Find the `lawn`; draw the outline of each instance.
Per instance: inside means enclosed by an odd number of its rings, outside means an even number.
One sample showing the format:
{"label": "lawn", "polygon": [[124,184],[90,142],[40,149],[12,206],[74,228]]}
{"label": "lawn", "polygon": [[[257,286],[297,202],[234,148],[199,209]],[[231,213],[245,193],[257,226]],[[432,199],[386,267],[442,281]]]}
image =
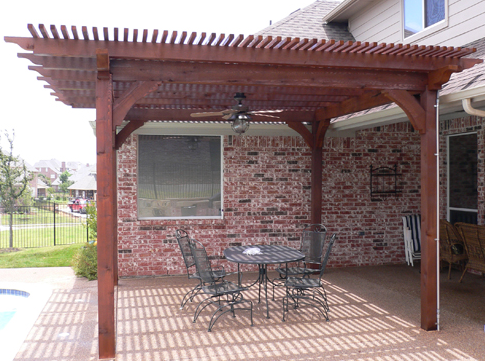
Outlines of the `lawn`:
{"label": "lawn", "polygon": [[[20,228],[15,228],[13,232],[13,248],[30,248],[51,246],[58,245],[66,245],[74,243],[85,243],[87,240],[87,230],[85,226],[81,224],[62,224],[60,225],[56,225],[55,232],[55,244],[54,241],[54,229],[52,225],[43,227],[35,226],[27,226]],[[5,228],[0,233],[0,248],[5,248],[9,247],[9,230]]]}
{"label": "lawn", "polygon": [[77,250],[86,244],[75,244],[71,245],[28,249],[19,249],[14,251],[4,250],[0,254],[0,268],[21,268],[44,267],[70,267],[71,265],[72,259]]}

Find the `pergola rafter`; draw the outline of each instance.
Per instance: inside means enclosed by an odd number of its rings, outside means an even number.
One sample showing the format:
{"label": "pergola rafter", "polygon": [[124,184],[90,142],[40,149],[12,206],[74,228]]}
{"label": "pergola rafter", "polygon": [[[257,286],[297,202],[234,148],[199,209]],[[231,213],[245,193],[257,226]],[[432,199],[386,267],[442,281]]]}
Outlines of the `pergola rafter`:
{"label": "pergola rafter", "polygon": [[[204,122],[189,117],[192,112],[223,110],[231,105],[235,92],[244,92],[248,98],[244,102],[253,110],[281,110],[277,118],[253,117],[256,122],[285,123],[303,137],[312,152],[311,223],[321,223],[323,140],[333,118],[393,102],[397,103],[408,115],[413,125],[421,133],[421,182],[422,244],[421,287],[422,293],[421,326],[426,330],[436,329],[436,258],[437,218],[436,105],[437,92],[453,73],[472,67],[482,60],[463,58],[476,50],[449,47],[367,43],[329,40],[255,36],[243,36],[168,32],[109,29],[61,27],[39,25],[38,30],[33,25],[27,25],[32,37],[6,37],[5,41],[17,44],[29,53],[18,54],[35,65],[28,68],[36,71],[57,100],[75,108],[96,108],[98,213],[98,269],[99,353],[101,358],[115,357],[114,287],[117,283],[117,218],[116,151],[133,131],[149,121],[185,121],[195,124]],[[225,122],[220,118],[206,118],[207,122]]]}

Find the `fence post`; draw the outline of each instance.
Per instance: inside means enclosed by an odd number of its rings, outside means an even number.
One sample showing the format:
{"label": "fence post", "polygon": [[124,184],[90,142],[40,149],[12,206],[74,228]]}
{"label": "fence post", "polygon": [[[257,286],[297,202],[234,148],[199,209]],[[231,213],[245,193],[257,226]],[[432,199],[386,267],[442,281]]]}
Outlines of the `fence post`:
{"label": "fence post", "polygon": [[54,223],[53,221],[54,227],[54,246],[56,246],[56,204],[54,201],[53,205],[54,217],[53,215],[54,219],[53,217]]}

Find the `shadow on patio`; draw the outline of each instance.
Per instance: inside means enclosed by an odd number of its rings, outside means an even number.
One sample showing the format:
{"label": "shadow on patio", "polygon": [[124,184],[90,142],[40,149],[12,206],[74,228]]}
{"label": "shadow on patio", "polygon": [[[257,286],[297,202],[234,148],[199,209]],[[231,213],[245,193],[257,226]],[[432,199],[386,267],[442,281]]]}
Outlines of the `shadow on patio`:
{"label": "shadow on patio", "polygon": [[[441,272],[441,332],[427,332],[420,328],[420,275],[417,267],[397,266],[382,266],[335,269],[327,269],[325,279],[330,309],[330,321],[326,322],[315,309],[290,310],[288,322],[282,323],[282,289],[276,290],[276,301],[270,301],[270,319],[265,319],[265,303],[257,304],[257,287],[252,288],[245,296],[255,301],[254,327],[250,326],[249,313],[241,310],[234,319],[228,314],[220,318],[211,333],[207,332],[209,310],[204,311],[196,324],[191,323],[197,302],[189,303],[184,310],[179,310],[180,300],[193,284],[184,277],[169,277],[120,280],[118,289],[117,360],[227,360],[231,359],[302,360],[318,359],[333,360],[481,360],[485,352],[484,335],[485,305],[485,279],[475,275],[467,275],[462,284],[458,284],[459,270],[453,272],[451,281],[446,280],[446,272]],[[93,300],[89,295],[86,302],[80,302],[79,292],[66,291],[54,293],[15,360],[94,360],[97,354],[97,325],[91,321]],[[97,287],[93,281],[88,288],[83,286],[82,291],[90,293]],[[55,299],[63,294],[68,304],[57,304]],[[58,338],[61,333],[70,333],[72,337]],[[257,275],[248,273],[244,278],[248,280]],[[42,354],[32,350],[43,350]]]}

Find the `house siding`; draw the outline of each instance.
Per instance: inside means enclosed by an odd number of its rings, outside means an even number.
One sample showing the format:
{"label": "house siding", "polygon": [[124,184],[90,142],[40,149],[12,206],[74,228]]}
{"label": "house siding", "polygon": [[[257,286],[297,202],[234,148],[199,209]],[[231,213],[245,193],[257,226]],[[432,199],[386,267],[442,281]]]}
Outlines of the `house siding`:
{"label": "house siding", "polygon": [[[136,199],[137,172],[136,168],[137,136],[132,136],[118,152],[118,230],[119,266],[120,276],[144,276],[186,273],[174,235],[176,228],[185,228],[191,236],[206,244],[209,255],[219,259],[224,249],[232,245],[263,243],[298,247],[303,226],[310,221],[311,152],[300,137],[224,136],[224,220],[137,220]],[[322,221],[328,228],[329,233],[337,233],[338,237],[329,266],[336,267],[404,263],[404,254],[401,216],[420,211],[420,157],[419,136],[407,122],[360,132],[355,138],[326,138],[324,146]],[[391,196],[380,202],[371,201],[369,188],[370,166],[392,166],[397,163],[402,176],[403,194]],[[235,270],[236,265],[220,260],[226,269]]]}
{"label": "house siding", "polygon": [[[436,27],[437,31],[421,36],[419,34],[410,38],[413,44],[448,46],[460,46],[484,37],[485,31],[485,0],[449,0],[448,5],[448,25],[445,27]],[[410,42],[403,38],[402,29],[402,0],[383,0],[373,2],[357,14],[349,18],[349,30],[357,41],[369,41],[391,43]]]}

